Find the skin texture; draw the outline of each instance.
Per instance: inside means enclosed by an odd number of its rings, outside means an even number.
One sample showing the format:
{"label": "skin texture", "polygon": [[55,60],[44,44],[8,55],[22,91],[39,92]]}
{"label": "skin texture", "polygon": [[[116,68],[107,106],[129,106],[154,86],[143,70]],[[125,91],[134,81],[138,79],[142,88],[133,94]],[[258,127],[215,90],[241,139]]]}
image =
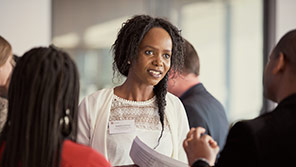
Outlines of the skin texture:
{"label": "skin texture", "polygon": [[184,66],[182,67],[182,71],[177,71],[171,70],[170,73],[168,83],[168,91],[173,94],[179,97],[183,94],[189,89],[200,82],[199,80],[200,68],[200,64],[198,55],[195,49],[191,43],[186,40],[184,40],[184,46],[185,50],[183,54],[184,54]]}
{"label": "skin texture", "polygon": [[209,165],[214,165],[217,153],[219,152],[219,147],[215,141],[213,140],[211,136],[204,134],[206,129],[199,127],[195,128],[191,128],[191,129],[187,135],[187,136],[183,143],[183,146],[187,155],[188,160],[190,167],[197,159],[201,158],[205,159],[211,164]]}
{"label": "skin texture", "polygon": [[[293,83],[296,81],[292,79],[295,77],[289,75],[293,73],[291,70],[292,70],[288,65],[285,59],[285,57],[283,53],[281,53],[277,56],[276,57],[274,53],[270,55],[269,60],[265,68],[264,73],[264,77],[263,81],[264,87],[264,96],[268,98],[275,102],[279,102],[290,94],[292,94],[289,92],[295,92],[289,88],[294,88]],[[281,84],[278,83],[281,82]]]}
{"label": "skin texture", "polygon": [[126,81],[120,86],[115,88],[115,94],[120,97],[130,100],[137,101],[144,101],[149,99],[154,96],[153,87],[158,84],[169,70],[171,65],[172,45],[172,41],[170,36],[163,28],[155,27],[150,30],[147,33],[144,37],[139,46],[138,55],[137,59],[131,62],[131,67],[128,74]]}
{"label": "skin texture", "polygon": [[169,76],[168,85],[168,91],[178,97],[179,97],[188,90],[188,89],[197,84],[200,83],[199,78],[198,76],[192,73],[176,73],[176,75],[175,76],[171,75]]}
{"label": "skin texture", "polygon": [[2,97],[6,97],[8,92],[8,88],[10,80],[11,73],[13,69],[12,62],[11,64],[12,59],[12,55],[11,55],[4,64],[0,67],[0,94]]}

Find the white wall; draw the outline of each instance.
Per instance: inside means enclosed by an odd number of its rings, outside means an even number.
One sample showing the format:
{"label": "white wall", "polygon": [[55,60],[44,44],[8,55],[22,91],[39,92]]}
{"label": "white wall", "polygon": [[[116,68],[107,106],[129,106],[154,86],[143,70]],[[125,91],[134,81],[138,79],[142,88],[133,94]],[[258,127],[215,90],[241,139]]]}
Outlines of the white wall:
{"label": "white wall", "polygon": [[20,56],[26,51],[36,46],[45,46],[49,44],[51,40],[51,0],[0,0],[0,35],[2,36],[10,42],[13,48],[14,53]]}
{"label": "white wall", "polygon": [[293,29],[296,29],[296,18],[295,20],[296,12],[296,1],[294,0],[277,0],[276,3],[276,39],[277,41],[287,32]]}

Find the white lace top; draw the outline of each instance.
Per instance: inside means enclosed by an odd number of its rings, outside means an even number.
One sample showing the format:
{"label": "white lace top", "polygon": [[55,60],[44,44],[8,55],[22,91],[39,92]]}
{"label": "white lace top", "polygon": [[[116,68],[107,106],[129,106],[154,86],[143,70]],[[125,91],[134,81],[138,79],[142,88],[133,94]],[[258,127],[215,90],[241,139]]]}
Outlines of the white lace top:
{"label": "white lace top", "polygon": [[110,134],[110,129],[108,126],[107,142],[107,146],[109,162],[114,166],[134,164],[130,158],[129,153],[132,143],[133,139],[137,136],[146,144],[152,148],[157,146],[155,150],[167,156],[171,157],[172,153],[172,139],[171,135],[170,130],[166,116],[164,118],[164,130],[163,135],[158,146],[157,147],[159,137],[161,132],[161,125],[158,113],[158,108],[156,104],[156,96],[149,100],[140,102],[136,101],[130,101],[119,97],[115,95],[114,96],[111,107],[109,121],[134,120],[135,124],[135,131],[128,133],[122,133]]}
{"label": "white lace top", "polygon": [[8,107],[8,103],[7,99],[6,99],[2,97],[0,97],[0,132],[1,132],[5,124],[7,117]]}

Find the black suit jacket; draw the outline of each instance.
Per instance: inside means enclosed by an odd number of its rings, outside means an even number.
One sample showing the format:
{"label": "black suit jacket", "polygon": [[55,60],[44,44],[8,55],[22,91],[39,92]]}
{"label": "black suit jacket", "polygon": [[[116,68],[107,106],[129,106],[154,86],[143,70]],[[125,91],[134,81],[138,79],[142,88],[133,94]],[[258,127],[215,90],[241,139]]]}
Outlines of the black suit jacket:
{"label": "black suit jacket", "polygon": [[223,148],[227,135],[229,129],[229,125],[227,119],[224,109],[220,102],[209,93],[205,88],[201,82],[187,90],[180,98],[185,108],[189,122],[189,127],[196,127],[200,126],[206,129],[206,133],[213,137],[215,141],[217,141],[220,148]]}
{"label": "black suit jacket", "polygon": [[296,166],[295,162],[296,160],[296,94],[295,94],[288,97],[281,102],[279,104],[274,111],[261,116],[255,119],[236,123],[230,131],[224,148],[216,166],[221,167],[288,167]]}

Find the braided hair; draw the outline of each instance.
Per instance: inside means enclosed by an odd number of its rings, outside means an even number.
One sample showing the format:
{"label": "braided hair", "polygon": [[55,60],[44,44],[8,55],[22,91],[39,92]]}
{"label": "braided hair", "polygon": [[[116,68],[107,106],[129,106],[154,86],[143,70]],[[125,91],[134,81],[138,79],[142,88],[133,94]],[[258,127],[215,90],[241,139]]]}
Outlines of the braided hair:
{"label": "braided hair", "polygon": [[[11,80],[8,97],[9,104],[7,121],[2,132],[0,140],[1,146],[5,146],[2,156],[1,166],[12,166],[33,167],[48,167],[59,166],[63,141],[67,138],[71,139],[75,141],[77,132],[77,119],[79,87],[79,78],[77,69],[75,64],[68,54],[51,46],[52,47],[44,47],[34,48],[27,52],[21,57],[14,70]],[[62,132],[63,126],[60,122],[65,115],[65,110],[70,111],[67,116],[70,120],[69,125],[71,130],[66,135]]]}
{"label": "braided hair", "polygon": [[[180,34],[180,31],[176,27],[166,20],[161,18],[153,18],[147,15],[137,15],[130,19],[125,22],[119,32],[116,40],[112,47],[114,56],[113,67],[114,75],[117,71],[118,76],[122,75],[127,77],[129,71],[130,65],[127,61],[132,61],[136,59],[138,55],[138,49],[141,42],[148,31],[154,27],[158,27],[162,28],[167,31],[171,38],[173,43],[172,50],[171,66],[174,70],[172,71],[177,72],[181,71],[183,64],[183,45],[184,41]],[[167,84],[168,76],[168,72],[163,79],[156,85],[155,85],[153,90],[157,100],[158,110],[159,115],[162,128],[160,136],[158,142],[162,136],[164,128],[164,112],[166,104]]]}

